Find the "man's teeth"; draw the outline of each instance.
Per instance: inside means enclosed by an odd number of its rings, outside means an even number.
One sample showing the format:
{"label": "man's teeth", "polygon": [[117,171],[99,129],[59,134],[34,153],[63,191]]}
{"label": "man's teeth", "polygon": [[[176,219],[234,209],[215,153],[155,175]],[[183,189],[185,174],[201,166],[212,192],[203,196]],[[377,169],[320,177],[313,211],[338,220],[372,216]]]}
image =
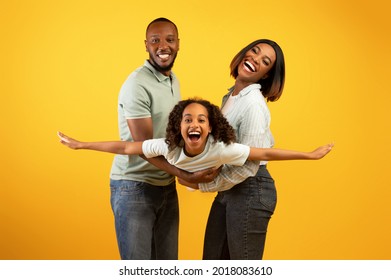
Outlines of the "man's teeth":
{"label": "man's teeth", "polygon": [[158,55],[158,56],[163,59],[167,59],[169,56],[169,54],[162,54]]}
{"label": "man's teeth", "polygon": [[250,62],[246,61],[244,63],[245,67],[249,69],[250,71],[255,72],[255,68]]}

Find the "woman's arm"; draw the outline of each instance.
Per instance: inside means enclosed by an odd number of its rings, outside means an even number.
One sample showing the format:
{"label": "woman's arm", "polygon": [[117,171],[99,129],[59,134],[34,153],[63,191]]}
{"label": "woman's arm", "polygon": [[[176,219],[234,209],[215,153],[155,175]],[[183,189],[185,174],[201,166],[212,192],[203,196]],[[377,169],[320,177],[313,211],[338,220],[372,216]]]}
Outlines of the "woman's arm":
{"label": "woman's arm", "polygon": [[115,141],[99,142],[82,142],[69,137],[59,131],[58,134],[61,143],[68,147],[72,149],[85,149],[98,151],[112,153],[116,154],[133,155],[138,155],[142,154],[142,142]]}
{"label": "woman's arm", "polygon": [[335,144],[326,144],[328,145],[321,146],[311,152],[304,152],[289,150],[278,149],[272,148],[256,148],[250,147],[250,152],[247,160],[275,161],[280,160],[317,160],[322,158],[330,152]]}

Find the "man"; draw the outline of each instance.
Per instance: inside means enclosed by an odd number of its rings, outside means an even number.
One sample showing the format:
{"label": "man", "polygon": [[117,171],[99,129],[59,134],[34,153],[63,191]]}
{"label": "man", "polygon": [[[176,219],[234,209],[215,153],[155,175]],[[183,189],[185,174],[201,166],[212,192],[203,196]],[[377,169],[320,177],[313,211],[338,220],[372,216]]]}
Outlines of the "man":
{"label": "man", "polygon": [[[110,176],[111,198],[112,209],[114,214],[117,239],[121,259],[178,259],[178,243],[179,209],[174,175],[192,183],[209,182],[215,178],[220,169],[209,169],[192,173],[186,172],[171,165],[162,157],[148,159],[134,156],[117,155],[114,160]],[[153,138],[164,138],[170,112],[180,99],[179,86],[178,80],[171,70],[175,61],[179,47],[178,29],[173,22],[165,18],[157,18],[147,26],[145,46],[150,58],[142,66],[131,73],[120,90],[118,105],[118,114],[119,128],[121,140],[128,141],[141,141]]]}
{"label": "man", "polygon": [[[117,239],[121,259],[178,259],[178,240],[179,212],[178,201],[174,177],[152,165],[139,156],[131,156],[117,155],[113,162],[110,178],[112,210],[114,214]],[[171,71],[179,49],[178,31],[176,25],[166,18],[157,18],[147,26],[145,46],[150,58],[142,66],[131,73],[120,90],[118,105],[118,114],[119,128],[121,140],[130,141],[141,141],[153,138],[164,138],[169,112],[180,99],[179,84],[177,78]]]}

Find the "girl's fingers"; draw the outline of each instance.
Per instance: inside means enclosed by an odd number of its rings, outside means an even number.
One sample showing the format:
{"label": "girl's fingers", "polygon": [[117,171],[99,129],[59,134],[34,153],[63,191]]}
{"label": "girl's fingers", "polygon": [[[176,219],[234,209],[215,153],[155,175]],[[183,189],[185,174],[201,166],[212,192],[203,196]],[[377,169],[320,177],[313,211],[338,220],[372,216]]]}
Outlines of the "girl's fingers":
{"label": "girl's fingers", "polygon": [[65,137],[63,136],[66,136],[62,133],[60,132],[57,132],[58,137],[64,142],[69,143],[70,141]]}

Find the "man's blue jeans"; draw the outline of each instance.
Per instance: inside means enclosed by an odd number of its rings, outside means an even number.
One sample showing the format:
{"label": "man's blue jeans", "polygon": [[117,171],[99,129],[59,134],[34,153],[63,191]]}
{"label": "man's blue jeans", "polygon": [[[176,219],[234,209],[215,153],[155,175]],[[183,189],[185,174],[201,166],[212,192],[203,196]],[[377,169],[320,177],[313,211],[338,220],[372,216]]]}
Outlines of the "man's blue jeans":
{"label": "man's blue jeans", "polygon": [[178,239],[179,217],[179,209],[178,200],[175,182],[167,186],[156,186],[141,182],[125,180],[110,180],[111,194],[111,204],[115,220],[115,226],[117,238],[121,259],[146,260],[152,259],[167,260],[173,260],[178,259]]}

